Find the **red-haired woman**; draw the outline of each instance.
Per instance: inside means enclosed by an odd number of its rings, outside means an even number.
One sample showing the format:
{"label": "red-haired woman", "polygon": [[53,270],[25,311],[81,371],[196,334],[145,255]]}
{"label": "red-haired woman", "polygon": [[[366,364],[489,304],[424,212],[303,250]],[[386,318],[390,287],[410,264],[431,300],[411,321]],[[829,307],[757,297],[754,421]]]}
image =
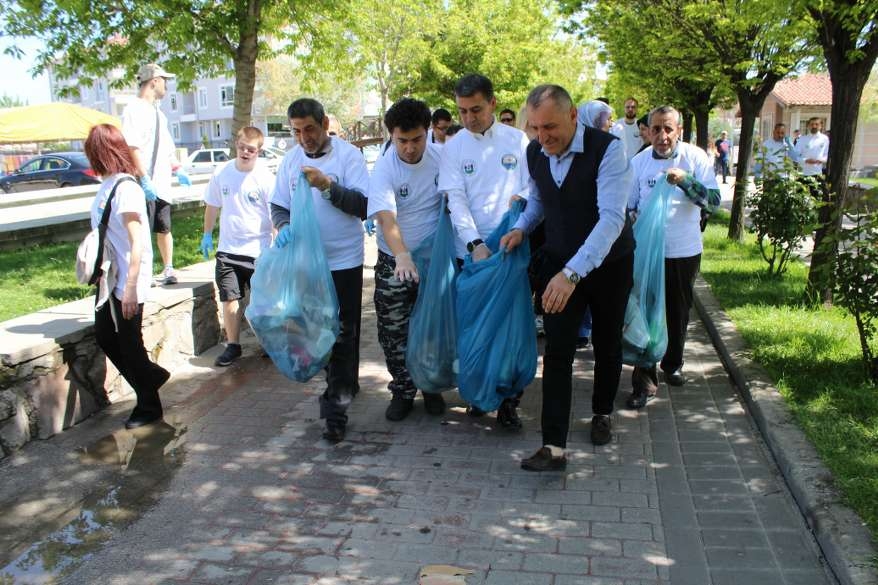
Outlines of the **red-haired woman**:
{"label": "red-haired woman", "polygon": [[119,129],[112,125],[102,124],[92,128],[85,143],[85,151],[93,170],[104,179],[91,206],[91,224],[93,229],[100,223],[107,201],[114,189],[106,235],[114,251],[112,262],[114,269],[109,272],[116,277],[106,302],[95,306],[95,329],[98,344],[136,393],[137,404],[124,426],[130,429],[150,424],[162,419],[163,412],[158,390],[169,378],[169,372],[151,361],[144,345],[141,331],[143,302],[150,288],[153,256],[144,193],[137,180],[126,180],[135,177],[137,169],[131,150]]}

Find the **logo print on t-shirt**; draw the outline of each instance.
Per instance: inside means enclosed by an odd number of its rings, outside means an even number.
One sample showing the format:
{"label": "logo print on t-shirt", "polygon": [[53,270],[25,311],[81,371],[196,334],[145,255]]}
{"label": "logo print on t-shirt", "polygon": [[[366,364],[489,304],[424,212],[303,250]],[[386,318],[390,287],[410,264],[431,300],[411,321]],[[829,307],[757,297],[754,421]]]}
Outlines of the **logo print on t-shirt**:
{"label": "logo print on t-shirt", "polygon": [[227,197],[230,195],[230,191],[229,187],[225,185],[221,187],[221,191],[222,197]]}
{"label": "logo print on t-shirt", "polygon": [[406,184],[402,184],[399,188],[399,197],[402,198],[406,198],[409,194],[409,186],[406,182]]}
{"label": "logo print on t-shirt", "polygon": [[471,159],[466,159],[462,161],[462,169],[465,174],[470,175],[474,174],[476,171],[475,161]]}
{"label": "logo print on t-shirt", "polygon": [[246,196],[249,201],[254,204],[258,204],[260,201],[260,195],[258,191],[254,190],[253,191],[249,191]]}
{"label": "logo print on t-shirt", "polygon": [[647,180],[647,184],[650,189],[651,189],[656,185],[657,181],[657,179],[655,178],[651,178]]}
{"label": "logo print on t-shirt", "polygon": [[510,153],[502,156],[501,159],[501,163],[504,168],[508,170],[514,170],[517,166],[517,157]]}

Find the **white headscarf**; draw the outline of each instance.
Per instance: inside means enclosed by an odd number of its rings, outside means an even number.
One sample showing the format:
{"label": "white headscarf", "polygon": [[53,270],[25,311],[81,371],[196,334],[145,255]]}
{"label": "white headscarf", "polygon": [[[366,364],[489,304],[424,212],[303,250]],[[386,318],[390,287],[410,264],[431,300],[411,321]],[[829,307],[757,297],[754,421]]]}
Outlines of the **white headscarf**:
{"label": "white headscarf", "polygon": [[601,130],[603,129],[607,121],[613,114],[612,108],[604,102],[597,100],[593,100],[582,104],[578,108],[578,120],[579,124]]}

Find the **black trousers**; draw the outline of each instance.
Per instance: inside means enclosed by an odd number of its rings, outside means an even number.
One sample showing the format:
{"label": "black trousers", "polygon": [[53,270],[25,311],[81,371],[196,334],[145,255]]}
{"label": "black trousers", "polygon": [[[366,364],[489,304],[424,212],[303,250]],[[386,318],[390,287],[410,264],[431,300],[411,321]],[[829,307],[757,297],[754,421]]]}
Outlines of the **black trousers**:
{"label": "black trousers", "polygon": [[[122,318],[121,301],[111,294],[109,299],[95,314],[95,328],[97,343],[130,386],[134,389],[138,402],[131,416],[161,416],[163,412],[158,390],[166,382],[170,375],[168,371],[151,361],[143,343],[142,332],[142,303],[138,308],[137,314],[130,319]],[[110,302],[114,305],[114,310],[118,318],[118,332],[116,331],[111,313]]]}
{"label": "black trousers", "polygon": [[661,369],[668,373],[672,373],[683,366],[683,354],[687,333],[690,312],[693,302],[693,294],[694,282],[700,268],[701,254],[689,257],[665,259],[665,281],[666,319],[668,334],[668,346],[660,365]]}
{"label": "black trousers", "polygon": [[326,369],[327,388],[320,398],[320,417],[334,424],[346,424],[347,418],[346,411],[351,401],[359,390],[358,376],[359,364],[359,343],[360,339],[363,277],[363,265],[354,268],[332,271],[331,273],[339,304],[340,333],[332,349],[331,357]]}
{"label": "black trousers", "polygon": [[633,284],[633,252],[625,256],[595,269],[580,282],[561,313],[545,314],[544,319],[546,338],[543,374],[543,393],[541,423],[544,444],[566,448],[571,408],[572,369],[579,329],[587,307],[592,309],[592,342],[595,358],[594,387],[592,399],[593,414],[610,415],[613,411],[613,404],[618,389],[622,365],[622,350],[621,339],[628,296]]}

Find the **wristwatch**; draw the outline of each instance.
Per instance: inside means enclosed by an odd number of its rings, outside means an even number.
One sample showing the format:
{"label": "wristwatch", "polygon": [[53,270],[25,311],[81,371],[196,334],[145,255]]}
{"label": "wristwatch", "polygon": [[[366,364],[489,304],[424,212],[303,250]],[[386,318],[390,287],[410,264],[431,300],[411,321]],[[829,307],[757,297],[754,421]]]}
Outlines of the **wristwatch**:
{"label": "wristwatch", "polygon": [[575,286],[580,282],[581,276],[573,270],[565,266],[562,271],[569,283]]}
{"label": "wristwatch", "polygon": [[321,193],[322,198],[326,200],[330,200],[331,198],[331,184],[330,182],[330,186],[320,191]]}
{"label": "wristwatch", "polygon": [[467,252],[472,253],[476,247],[484,243],[483,239],[477,238],[466,244]]}

